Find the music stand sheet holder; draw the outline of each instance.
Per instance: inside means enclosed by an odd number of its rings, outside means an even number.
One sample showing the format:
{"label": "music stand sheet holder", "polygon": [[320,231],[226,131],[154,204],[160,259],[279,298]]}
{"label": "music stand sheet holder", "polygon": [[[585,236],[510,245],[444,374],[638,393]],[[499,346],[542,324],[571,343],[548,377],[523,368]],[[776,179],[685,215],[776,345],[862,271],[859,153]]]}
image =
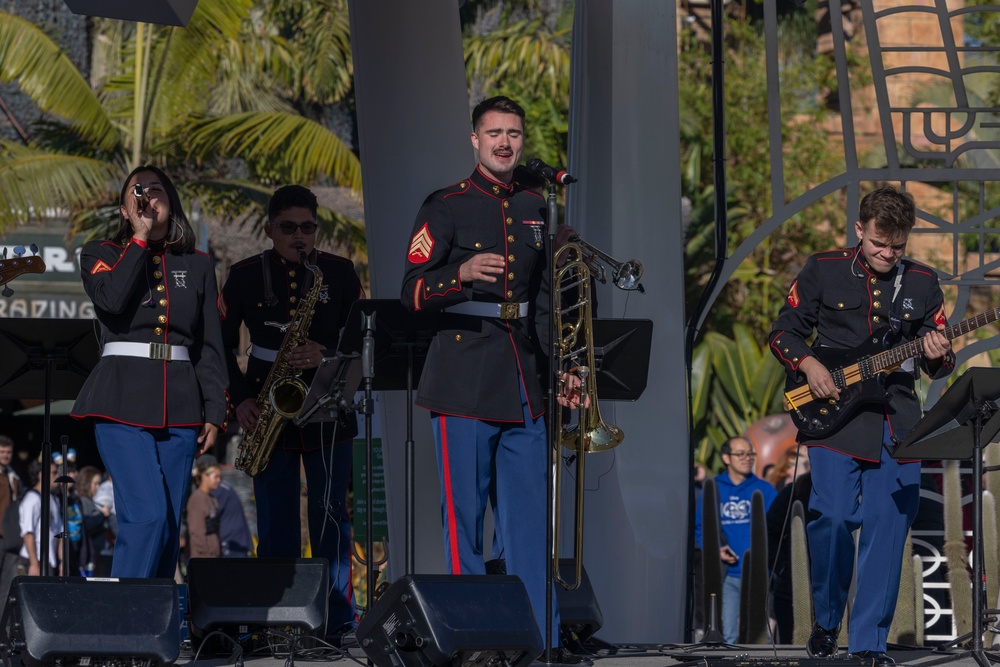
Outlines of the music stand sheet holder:
{"label": "music stand sheet holder", "polygon": [[891,452],[894,458],[904,460],[942,459],[951,460],[971,460],[973,481],[973,631],[950,642],[944,646],[956,646],[971,638],[971,648],[949,657],[955,659],[972,656],[980,667],[988,667],[1000,657],[987,653],[982,646],[986,617],[997,612],[986,608],[986,579],[984,567],[983,520],[983,449],[1000,431],[1000,369],[984,368],[972,368],[964,373],[945,393],[902,442]]}
{"label": "music stand sheet holder", "polygon": [[[45,318],[1,318],[0,323],[0,398],[15,399],[44,399],[42,461],[52,461],[50,405],[53,399],[75,399],[91,369],[95,366],[100,356],[93,320]],[[40,553],[48,553],[51,516],[49,503],[42,503],[41,510]],[[42,466],[42,496],[50,494],[50,472],[48,466]],[[41,561],[41,575],[49,575],[49,561],[47,557]]]}
{"label": "music stand sheet holder", "polygon": [[300,427],[307,423],[338,420],[340,412],[353,410],[353,398],[360,386],[362,379],[362,371],[359,354],[344,355],[338,352],[335,356],[324,357],[311,383],[301,411],[293,420],[293,424]]}
{"label": "music stand sheet holder", "polygon": [[635,401],[641,396],[647,385],[653,322],[647,319],[592,319],[597,395],[602,400],[616,400]]}

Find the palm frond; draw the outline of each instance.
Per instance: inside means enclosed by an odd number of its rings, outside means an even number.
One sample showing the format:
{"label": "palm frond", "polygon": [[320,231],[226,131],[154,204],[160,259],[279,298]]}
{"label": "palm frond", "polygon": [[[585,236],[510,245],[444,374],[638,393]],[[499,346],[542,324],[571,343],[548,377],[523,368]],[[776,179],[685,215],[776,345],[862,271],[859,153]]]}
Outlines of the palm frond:
{"label": "palm frond", "polygon": [[79,71],[57,44],[32,23],[8,12],[0,12],[0,79],[5,83],[16,82],[19,87],[41,110],[62,117],[103,151],[112,151],[119,141],[119,137],[106,116],[97,97]]}
{"label": "palm frond", "polygon": [[194,122],[186,134],[188,149],[194,156],[216,158],[225,157],[243,159],[259,173],[269,175],[276,181],[309,183],[324,177],[361,192],[360,161],[341,140],[321,124],[291,113],[269,112],[237,114],[222,118],[212,118]]}
{"label": "palm frond", "polygon": [[121,167],[107,161],[87,157],[52,153],[0,140],[0,231],[20,223],[41,219],[63,209],[71,214],[87,207],[114,200],[117,195],[116,177],[120,175]]}
{"label": "palm frond", "polygon": [[471,37],[464,40],[464,55],[468,77],[482,79],[488,88],[495,87],[498,82],[507,78],[534,82],[553,96],[561,98],[568,95],[568,76],[570,56],[567,28],[551,32],[543,31],[540,19],[533,21],[520,21],[484,36]]}

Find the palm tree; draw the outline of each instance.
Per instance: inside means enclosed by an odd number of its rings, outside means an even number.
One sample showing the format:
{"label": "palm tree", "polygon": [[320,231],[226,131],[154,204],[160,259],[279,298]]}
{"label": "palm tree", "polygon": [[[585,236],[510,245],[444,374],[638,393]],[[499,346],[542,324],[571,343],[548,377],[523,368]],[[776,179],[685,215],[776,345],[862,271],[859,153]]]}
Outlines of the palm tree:
{"label": "palm tree", "polygon": [[[350,92],[350,62],[345,0],[253,4],[253,0],[219,0],[200,4],[186,29],[102,20],[94,21],[92,81],[88,82],[51,39],[30,22],[0,11],[0,81],[16,83],[47,117],[31,126],[27,142],[0,141],[0,230],[64,209],[76,227],[96,233],[115,216],[118,182],[122,174],[144,161],[164,164],[198,208],[234,220],[259,216],[275,182],[332,182],[360,191],[359,160],[344,142],[304,111],[341,99]],[[362,225],[326,210],[323,218],[338,235],[363,243]],[[299,32],[292,31],[290,21],[298,22]]]}

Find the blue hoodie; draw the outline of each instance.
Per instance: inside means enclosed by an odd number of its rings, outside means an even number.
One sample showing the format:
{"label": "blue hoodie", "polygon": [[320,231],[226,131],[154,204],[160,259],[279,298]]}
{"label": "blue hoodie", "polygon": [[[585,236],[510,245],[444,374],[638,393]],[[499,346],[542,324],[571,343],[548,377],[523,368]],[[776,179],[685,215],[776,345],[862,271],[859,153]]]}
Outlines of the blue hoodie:
{"label": "blue hoodie", "polygon": [[[727,577],[741,577],[743,553],[750,547],[751,531],[751,501],[754,491],[760,490],[763,496],[765,514],[778,494],[775,488],[769,483],[751,474],[738,485],[732,483],[727,471],[715,477],[720,506],[719,511],[721,530],[720,541],[721,545],[728,545],[740,560],[728,567]],[[695,520],[695,543],[700,550],[702,542],[702,494],[698,498]]]}

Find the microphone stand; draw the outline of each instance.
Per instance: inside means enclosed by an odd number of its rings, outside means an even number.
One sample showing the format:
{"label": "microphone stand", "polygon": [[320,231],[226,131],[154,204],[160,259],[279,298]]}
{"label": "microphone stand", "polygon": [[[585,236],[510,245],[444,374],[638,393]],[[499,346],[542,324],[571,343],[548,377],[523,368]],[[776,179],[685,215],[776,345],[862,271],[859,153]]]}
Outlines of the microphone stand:
{"label": "microphone stand", "polygon": [[364,332],[362,351],[362,373],[364,389],[364,397],[362,403],[362,409],[365,416],[366,440],[366,518],[365,555],[367,595],[366,600],[366,611],[371,610],[377,579],[376,565],[373,552],[374,548],[373,529],[374,516],[373,505],[374,462],[373,451],[373,438],[372,434],[373,420],[374,337],[376,312],[362,315],[362,325]]}
{"label": "microphone stand", "polygon": [[559,296],[554,288],[556,250],[555,243],[556,230],[558,225],[558,208],[556,198],[556,182],[549,180],[548,185],[547,208],[547,218],[549,289],[549,311],[547,320],[535,326],[543,326],[550,334],[549,351],[549,368],[547,388],[547,402],[548,410],[546,416],[547,445],[549,449],[549,468],[546,475],[546,489],[547,493],[546,516],[545,601],[544,663],[552,664],[553,579],[554,511],[553,505],[554,493],[553,469],[558,463],[555,446],[556,441],[555,424],[551,411],[559,408],[555,402],[556,378],[561,375],[558,350],[557,335],[552,326],[555,310],[560,304]]}

